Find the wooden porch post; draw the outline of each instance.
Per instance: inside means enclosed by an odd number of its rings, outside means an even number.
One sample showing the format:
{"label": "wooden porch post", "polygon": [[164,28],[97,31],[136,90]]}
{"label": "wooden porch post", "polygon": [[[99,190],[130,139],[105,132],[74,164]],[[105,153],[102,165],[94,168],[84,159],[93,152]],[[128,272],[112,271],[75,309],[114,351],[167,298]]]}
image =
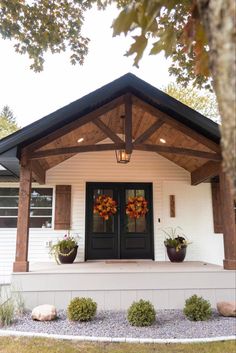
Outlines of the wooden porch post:
{"label": "wooden porch post", "polygon": [[13,272],[28,272],[29,268],[28,255],[28,249],[29,227],[30,204],[31,192],[31,180],[32,174],[31,167],[29,162],[21,165],[20,172],[20,179],[19,200],[18,211],[17,230],[16,253],[15,257],[15,261],[13,265]]}
{"label": "wooden porch post", "polygon": [[221,171],[220,174],[220,192],[221,198],[222,220],[223,229],[224,243],[224,252],[225,256],[224,263],[224,268],[230,270],[236,270],[236,237],[235,222],[234,205],[233,196],[231,190],[229,181],[227,175]]}

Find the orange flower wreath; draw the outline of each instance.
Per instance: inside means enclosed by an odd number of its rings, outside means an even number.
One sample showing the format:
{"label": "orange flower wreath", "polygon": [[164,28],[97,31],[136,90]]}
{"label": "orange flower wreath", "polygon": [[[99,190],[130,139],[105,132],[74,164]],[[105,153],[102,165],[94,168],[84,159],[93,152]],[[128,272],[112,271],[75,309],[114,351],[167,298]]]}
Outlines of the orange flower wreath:
{"label": "orange flower wreath", "polygon": [[107,195],[102,195],[98,196],[95,202],[93,213],[98,213],[104,220],[108,220],[110,216],[116,214],[117,210],[117,202]]}
{"label": "orange flower wreath", "polygon": [[134,218],[137,219],[143,216],[145,216],[148,211],[147,205],[148,203],[145,199],[145,198],[141,196],[140,197],[136,196],[138,197],[129,197],[128,202],[126,205],[126,213],[130,218]]}

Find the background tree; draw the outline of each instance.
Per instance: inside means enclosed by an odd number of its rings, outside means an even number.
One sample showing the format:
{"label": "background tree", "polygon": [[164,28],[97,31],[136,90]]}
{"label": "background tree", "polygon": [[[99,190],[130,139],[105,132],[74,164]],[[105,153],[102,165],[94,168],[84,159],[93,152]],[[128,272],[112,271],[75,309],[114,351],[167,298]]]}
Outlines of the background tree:
{"label": "background tree", "polygon": [[77,62],[82,63],[88,51],[88,45],[89,39],[81,35],[81,30],[84,20],[83,13],[95,3],[100,7],[104,8],[110,3],[116,3],[121,10],[113,25],[114,35],[134,33],[134,41],[126,55],[135,54],[134,64],[137,65],[149,43],[152,45],[151,54],[155,55],[164,50],[166,57],[170,57],[173,61],[169,71],[177,77],[177,82],[187,85],[191,80],[194,86],[203,87],[211,89],[213,85],[217,98],[220,114],[222,118],[222,142],[224,162],[224,167],[230,178],[236,194],[236,158],[235,154],[236,140],[236,99],[235,95],[236,79],[236,33],[235,18],[236,4],[235,0],[82,0],[36,0],[32,1],[16,0],[0,0],[0,36],[4,39],[12,39],[16,50],[22,54],[27,53],[33,61],[31,68],[37,71],[43,70],[44,54],[49,50],[53,53],[64,51],[68,48],[71,52],[70,59],[73,65]]}
{"label": "background tree", "polygon": [[185,87],[179,84],[174,83],[170,83],[170,84],[162,89],[166,93],[184,104],[197,111],[203,115],[216,122],[220,124],[220,117],[217,102],[214,93],[210,92],[206,90],[200,91],[199,89],[191,87],[192,86]]}
{"label": "background tree", "polygon": [[216,94],[220,113],[222,120],[221,133],[222,137],[221,141],[222,145],[224,164],[224,168],[229,176],[236,198],[236,88],[236,0],[184,0],[180,1],[174,0],[128,0],[123,2],[121,11],[118,17],[113,23],[114,35],[135,33],[133,37],[134,41],[127,53],[127,56],[135,54],[134,64],[137,66],[148,44],[152,45],[150,54],[154,55],[164,51],[166,57],[170,57],[173,61],[169,72],[177,76],[177,82],[187,86],[191,80],[194,86],[209,88],[213,87]]}
{"label": "background tree", "polygon": [[13,0],[0,0],[0,34],[3,39],[13,39],[15,50],[21,54],[27,54],[32,61],[31,69],[37,72],[42,71],[44,60],[44,54],[49,50],[53,53],[59,53],[67,49],[71,51],[70,61],[73,65],[78,61],[81,65],[88,50],[88,38],[81,35],[81,28],[84,20],[83,16],[83,12],[87,9],[91,7],[91,1],[78,1],[74,0],[70,1],[64,0],[37,0],[33,1]]}
{"label": "background tree", "polygon": [[0,113],[0,139],[18,130],[20,128],[17,126],[16,119],[13,114],[13,113],[9,107],[9,106],[5,105]]}

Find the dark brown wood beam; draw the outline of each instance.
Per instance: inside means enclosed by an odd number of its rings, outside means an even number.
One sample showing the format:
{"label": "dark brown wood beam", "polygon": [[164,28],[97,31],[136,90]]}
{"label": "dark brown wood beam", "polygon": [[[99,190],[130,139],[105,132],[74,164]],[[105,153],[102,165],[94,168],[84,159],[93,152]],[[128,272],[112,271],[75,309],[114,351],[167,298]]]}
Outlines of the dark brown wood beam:
{"label": "dark brown wood beam", "polygon": [[124,143],[120,144],[115,144],[111,143],[113,144],[104,144],[77,146],[68,147],[52,149],[35,152],[31,157],[31,160],[35,160],[52,156],[55,156],[64,155],[76,153],[91,152],[103,151],[120,149],[125,148],[125,144]]}
{"label": "dark brown wood beam", "polygon": [[142,109],[159,118],[164,120],[166,124],[167,124],[187,135],[199,143],[200,143],[212,150],[218,153],[221,151],[221,146],[216,143],[202,135],[180,122],[149,104],[143,101],[138,98],[133,96],[133,104],[140,106]]}
{"label": "dark brown wood beam", "polygon": [[213,161],[209,161],[200,167],[195,170],[191,173],[191,184],[193,185],[197,185],[205,181],[218,175],[219,175],[221,166],[221,163]]}
{"label": "dark brown wood beam", "polygon": [[214,233],[223,233],[222,218],[221,198],[220,195],[220,187],[219,182],[215,181],[211,181],[212,202],[213,215]]}
{"label": "dark brown wood beam", "polygon": [[[35,160],[52,156],[64,155],[77,153],[90,152],[103,151],[121,149],[126,147],[126,143],[115,144],[101,144],[78,146],[67,147],[45,150],[36,152],[31,156],[31,160]],[[145,144],[133,144],[131,149],[154,152],[161,153],[168,153],[195,157],[219,161],[221,160],[221,156],[215,153],[206,152],[184,148],[181,148],[170,146],[151,145]]]}
{"label": "dark brown wood beam", "polygon": [[94,124],[102,131],[115,143],[123,143],[123,140],[115,133],[105,124],[98,118],[99,119],[93,120],[93,124]]}
{"label": "dark brown wood beam", "polygon": [[62,127],[34,142],[28,146],[27,147],[27,154],[29,158],[33,152],[38,149],[50,143],[55,140],[87,123],[92,121],[102,115],[122,104],[124,103],[124,96],[121,96],[89,113],[66,125]]}
{"label": "dark brown wood beam", "polygon": [[184,148],[169,146],[154,145],[144,144],[137,144],[133,147],[138,150],[149,151],[160,153],[168,153],[182,155],[189,156],[206,159],[219,161],[222,159],[221,155],[214,153],[201,151]]}
{"label": "dark brown wood beam", "polygon": [[160,119],[155,122],[145,131],[134,141],[134,145],[137,144],[139,144],[145,141],[146,140],[154,133],[164,124],[164,120]]}
{"label": "dark brown wood beam", "polygon": [[224,268],[228,270],[236,270],[236,232],[235,223],[234,202],[233,195],[227,175],[222,171],[220,173],[220,190],[222,213],[223,237],[224,235],[224,252],[225,256],[224,263]]}
{"label": "dark brown wood beam", "polygon": [[33,161],[32,160],[31,165],[33,176],[33,178],[40,184],[45,184],[45,177],[46,173],[45,171],[39,163],[39,161]]}
{"label": "dark brown wood beam", "polygon": [[28,272],[29,268],[28,255],[29,229],[30,202],[31,194],[31,183],[32,173],[30,163],[25,165],[21,165],[20,170],[20,178],[19,201],[18,212],[17,227],[17,231],[16,252],[15,261],[13,265],[13,272]]}
{"label": "dark brown wood beam", "polygon": [[131,94],[126,94],[125,97],[125,149],[128,154],[132,153],[133,146],[132,143],[132,98]]}

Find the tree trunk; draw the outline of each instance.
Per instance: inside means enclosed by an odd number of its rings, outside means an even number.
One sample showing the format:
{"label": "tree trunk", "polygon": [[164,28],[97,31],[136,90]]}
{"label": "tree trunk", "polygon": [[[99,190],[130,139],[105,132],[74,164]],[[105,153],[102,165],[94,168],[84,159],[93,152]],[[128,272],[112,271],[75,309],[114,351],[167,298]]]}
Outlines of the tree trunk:
{"label": "tree trunk", "polygon": [[208,38],[210,50],[209,55],[210,63],[210,67],[213,79],[214,88],[217,98],[220,112],[222,119],[221,135],[222,135],[221,141],[222,147],[224,164],[223,166],[225,171],[228,175],[230,180],[234,195],[236,196],[236,4],[235,0],[196,0],[198,5],[200,16],[206,31]]}

